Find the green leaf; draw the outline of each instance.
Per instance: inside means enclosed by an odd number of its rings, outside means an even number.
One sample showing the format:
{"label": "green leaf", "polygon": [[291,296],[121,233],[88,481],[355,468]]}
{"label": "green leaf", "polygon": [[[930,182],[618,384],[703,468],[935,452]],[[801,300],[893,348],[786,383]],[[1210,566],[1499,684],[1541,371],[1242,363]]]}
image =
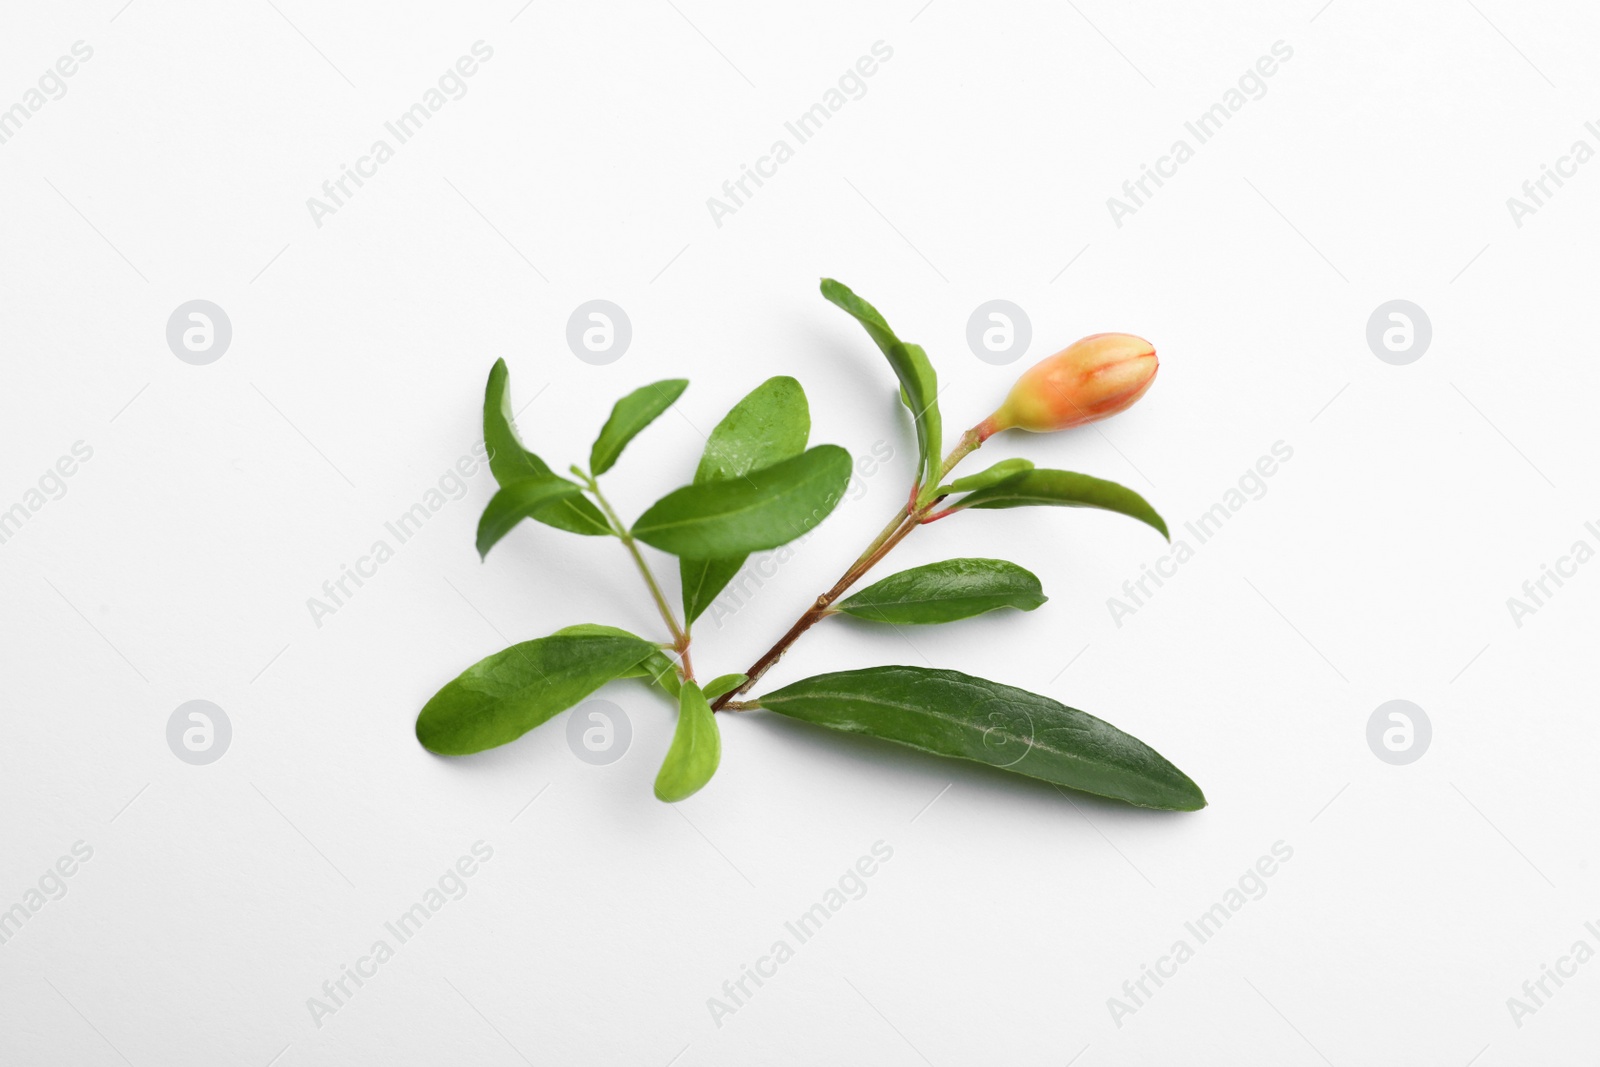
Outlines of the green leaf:
{"label": "green leaf", "polygon": [[[712,431],[694,477],[694,484],[739,477],[801,454],[806,446],[810,429],[809,406],[804,392],[797,380],[783,375],[768,379],[736,404]],[[687,623],[693,624],[743,566],[745,555],[730,558],[700,560],[680,559],[680,586]]]}
{"label": "green leaf", "polygon": [[676,665],[662,650],[658,649],[640,664],[633,673],[622,677],[642,677],[648,679],[650,683],[660,686],[663,690],[676,699],[679,695],[680,682]]}
{"label": "green leaf", "polygon": [[775,712],[837,730],[863,733],[938,755],[971,760],[1063,786],[1151,808],[1194,811],[1206,805],[1202,792],[1186,775],[1144,743],[1097,718],[1035,693],[953,671],[903,666],[890,666],[822,675],[806,679],[759,698],[760,705]]}
{"label": "green leaf", "polygon": [[969,507],[991,509],[1040,505],[1094,508],[1123,514],[1148,524],[1170,540],[1165,521],[1142,496],[1116,483],[1073,472],[1054,470],[1028,470],[964,497],[953,504],[950,510],[961,510]]}
{"label": "green leaf", "polygon": [[[564,627],[554,632],[551,636],[606,636],[631,638],[640,641],[646,640],[642,637],[624,629],[602,624],[585,623]],[[644,675],[642,669],[639,674]]]}
{"label": "green leaf", "polygon": [[694,479],[696,483],[736,478],[798,455],[805,449],[810,429],[809,405],[799,381],[787,376],[777,376],[768,379],[738,402],[710,433]]}
{"label": "green leaf", "polygon": [[878,310],[835,279],[822,279],[821,294],[860,322],[887,358],[901,384],[901,397],[913,415],[919,446],[919,484],[925,489],[935,485],[942,471],[942,421],[937,401],[938,390],[936,373],[922,348],[899,340]]}
{"label": "green leaf", "polygon": [[640,432],[670,407],[689,385],[683,378],[652,383],[632,392],[617,402],[590,451],[590,475],[597,477],[611,469],[628,443]]}
{"label": "green leaf", "polygon": [[685,612],[687,625],[692,625],[714,601],[738,573],[748,557],[743,554],[723,559],[699,559],[679,558],[681,598]]}
{"label": "green leaf", "polygon": [[[497,482],[503,487],[525,478],[552,476],[552,470],[541,458],[525,449],[514,427],[509,395],[508,369],[501,358],[492,367],[487,382],[483,415],[483,433],[491,470]],[[611,532],[609,525],[595,504],[586,497],[578,496],[551,505],[533,517],[538,521],[566,531],[587,535],[605,535]]]}
{"label": "green leaf", "polygon": [[[678,695],[678,680],[675,663],[657,646],[653,654],[633,667],[616,675],[617,679],[644,678],[660,686],[676,699]],[[578,624],[557,630],[552,636],[619,636],[647,643],[645,639],[622,629],[600,624]]]}
{"label": "green leaf", "polygon": [[659,649],[653,644],[619,631],[558,634],[513,645],[476,663],[436,693],[421,710],[416,725],[417,738],[428,751],[446,755],[469,754],[508,743],[576,703],[607,682],[626,675]]}
{"label": "green leaf", "polygon": [[491,471],[499,484],[505,485],[520,479],[548,474],[550,470],[539,458],[526,450],[515,431],[509,395],[509,373],[504,359],[498,359],[491,369],[486,386],[483,417],[483,430]]}
{"label": "green leaf", "polygon": [[980,472],[960,478],[938,488],[935,495],[940,496],[970,492],[993,485],[1023,471],[1034,469],[1034,462],[1021,458],[1013,458],[1000,461]]}
{"label": "green leaf", "polygon": [[678,802],[694,794],[710,780],[719,765],[721,752],[720,733],[705,694],[692,682],[682,684],[679,696],[679,716],[672,743],[656,779],[654,789],[657,799],[668,802]]}
{"label": "green leaf", "polygon": [[714,679],[703,687],[703,691],[707,700],[714,700],[736,689],[747,681],[747,675],[740,673],[734,674],[725,674]]}
{"label": "green leaf", "polygon": [[632,532],[637,539],[666,552],[690,559],[724,559],[780,546],[809,531],[831,512],[843,495],[851,473],[850,454],[836,445],[823,445],[812,448],[801,455],[737,478],[681,487],[656,502],[635,522]]}
{"label": "green leaf", "polygon": [[478,527],[476,544],[481,558],[523,518],[534,517],[554,502],[577,496],[580,492],[579,486],[552,474],[541,477],[528,477],[509,484],[496,492],[482,514]]}
{"label": "green leaf", "polygon": [[958,558],[912,568],[887,577],[835,605],[834,610],[863,619],[894,624],[921,624],[951,622],[1008,606],[1030,611],[1047,601],[1037,577],[1020,566],[1001,560],[977,558]]}

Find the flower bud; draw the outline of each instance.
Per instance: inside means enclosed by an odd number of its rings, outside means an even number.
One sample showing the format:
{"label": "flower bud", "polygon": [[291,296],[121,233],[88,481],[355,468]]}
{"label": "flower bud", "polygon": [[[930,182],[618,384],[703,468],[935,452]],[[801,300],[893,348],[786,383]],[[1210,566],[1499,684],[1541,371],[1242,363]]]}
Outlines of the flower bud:
{"label": "flower bud", "polygon": [[1103,333],[1087,336],[1032,367],[1021,376],[1000,408],[976,428],[981,439],[1011,427],[1038,432],[1061,430],[1106,418],[1128,408],[1148,390],[1155,377],[1159,363],[1151,343],[1130,334]]}

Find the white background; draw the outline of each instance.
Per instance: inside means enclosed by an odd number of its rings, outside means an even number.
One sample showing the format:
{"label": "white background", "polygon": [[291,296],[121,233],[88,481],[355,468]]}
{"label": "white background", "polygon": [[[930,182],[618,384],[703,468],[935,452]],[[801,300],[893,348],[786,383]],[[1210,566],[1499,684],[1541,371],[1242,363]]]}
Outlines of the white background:
{"label": "white background", "polygon": [[[1600,15],[1575,3],[964,3],[492,3],[108,2],[7,6],[0,30],[0,108],[12,105],[79,39],[94,55],[0,150],[1,509],[16,504],[78,440],[94,455],[0,550],[6,739],[0,749],[0,909],[14,905],[79,840],[94,854],[0,949],[0,1060],[8,1064],[965,1064],[1578,1064],[1593,1052],[1600,963],[1587,963],[1518,1027],[1506,1003],[1597,923],[1594,656],[1600,566],[1587,566],[1518,627],[1505,603],[1600,520],[1593,470],[1596,165],[1515,226],[1505,202],[1600,119]],[[987,414],[1022,368],[1082,334],[1125,329],[1155,340],[1163,371],[1146,400],[1099,431],[992,440],[979,459],[1017,455],[1126,482],[1182,531],[1280,440],[1294,456],[1145,606],[1116,626],[1106,601],[1167,550],[1150,530],[1117,516],[1046,509],[969,515],[919,531],[892,562],[995,555],[1034,569],[1053,598],[1041,610],[904,633],[828,622],[799,643],[769,682],[877,663],[934,663],[1037,689],[1140,735],[1193,776],[1212,804],[1194,815],[1145,812],[755,714],[723,717],[724,765],[707,789],[673,809],[650,796],[673,713],[633,682],[603,690],[633,721],[632,749],[612,767],[583,765],[567,747],[564,717],[502,750],[458,761],[428,756],[411,734],[415,711],[442,682],[501,645],[583,621],[660,629],[619,545],[526,524],[480,565],[471,534],[492,486],[482,473],[320,628],[306,605],[475,444],[486,369],[506,357],[525,439],[558,468],[581,459],[614,398],[656,378],[694,382],[607,479],[628,516],[691,476],[707,428],[763,377],[792,372],[809,391],[817,441],[896,453],[734,617],[696,636],[702,677],[745,667],[903,501],[914,457],[887,369],[858,328],[816,294],[823,274],[852,284],[936,360],[950,436]],[[1141,210],[1115,226],[1105,204],[1280,39],[1294,56]],[[715,226],[705,203],[881,39],[894,56],[747,204]],[[429,924],[320,1027],[306,1005],[480,839],[494,856]],[[480,39],[494,58],[320,228],[305,205]],[[867,887],[721,1027],[706,1006],[879,840],[894,850]],[[1280,840],[1294,857],[1135,1013],[1115,1021],[1107,1005]],[[996,296],[1028,310],[1035,339],[1024,361],[992,367],[966,347],[967,316]],[[635,336],[622,360],[596,368],[566,349],[567,315],[597,296],[626,308]],[[175,359],[163,332],[174,307],[201,297],[227,310],[234,341],[209,367]],[[1422,360],[1392,367],[1367,348],[1367,316],[1396,297],[1425,308],[1435,335]],[[225,708],[234,739],[218,763],[187,766],[166,745],[167,718],[191,698]],[[1391,767],[1367,747],[1368,716],[1396,697],[1425,708],[1435,734],[1420,761]]]}

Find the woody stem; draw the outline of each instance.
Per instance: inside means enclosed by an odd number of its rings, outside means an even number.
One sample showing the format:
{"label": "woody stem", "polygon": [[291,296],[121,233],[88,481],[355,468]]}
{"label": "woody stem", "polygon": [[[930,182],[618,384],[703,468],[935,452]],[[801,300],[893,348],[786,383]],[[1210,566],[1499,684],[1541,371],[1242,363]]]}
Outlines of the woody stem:
{"label": "woody stem", "polygon": [[[919,503],[920,489],[904,509],[898,513],[829,590],[818,597],[773,646],[746,670],[747,679],[741,686],[719,698],[712,705],[713,711],[720,710],[751,688],[783,655],[804,632],[831,612],[832,604],[846,592],[915,529],[943,497],[938,496]],[[939,483],[963,459],[982,444],[985,436],[976,428],[965,432],[960,441],[945,458],[940,468]],[[931,493],[937,486],[921,488]]]}

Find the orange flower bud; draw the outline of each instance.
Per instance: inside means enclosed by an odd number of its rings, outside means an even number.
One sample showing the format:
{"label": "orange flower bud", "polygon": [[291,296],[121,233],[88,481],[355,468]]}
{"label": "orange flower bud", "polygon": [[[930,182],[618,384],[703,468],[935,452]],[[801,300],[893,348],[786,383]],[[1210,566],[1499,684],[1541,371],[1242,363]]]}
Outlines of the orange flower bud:
{"label": "orange flower bud", "polygon": [[1146,340],[1129,334],[1103,333],[1087,336],[1032,367],[1021,376],[1000,408],[976,428],[981,440],[1009,427],[1038,432],[1056,431],[1100,420],[1125,410],[1147,391],[1157,374],[1158,362],[1154,347]]}

